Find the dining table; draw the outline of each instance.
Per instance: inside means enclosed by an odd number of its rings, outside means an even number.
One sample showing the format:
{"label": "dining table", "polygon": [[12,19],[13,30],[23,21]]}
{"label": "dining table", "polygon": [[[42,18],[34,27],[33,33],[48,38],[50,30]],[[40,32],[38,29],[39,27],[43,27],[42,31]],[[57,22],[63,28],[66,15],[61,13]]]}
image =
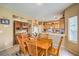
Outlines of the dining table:
{"label": "dining table", "polygon": [[33,45],[45,50],[46,54],[47,57],[48,54],[48,50],[52,45],[52,39],[48,39],[40,38],[36,39],[30,38],[30,40],[27,40],[27,42]]}

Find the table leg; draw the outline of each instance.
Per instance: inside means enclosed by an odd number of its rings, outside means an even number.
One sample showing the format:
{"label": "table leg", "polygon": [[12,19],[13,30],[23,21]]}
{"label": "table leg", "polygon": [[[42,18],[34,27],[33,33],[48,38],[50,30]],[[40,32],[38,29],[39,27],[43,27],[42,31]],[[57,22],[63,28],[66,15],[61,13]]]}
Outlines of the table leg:
{"label": "table leg", "polygon": [[48,55],[47,50],[49,49],[46,49],[46,57]]}

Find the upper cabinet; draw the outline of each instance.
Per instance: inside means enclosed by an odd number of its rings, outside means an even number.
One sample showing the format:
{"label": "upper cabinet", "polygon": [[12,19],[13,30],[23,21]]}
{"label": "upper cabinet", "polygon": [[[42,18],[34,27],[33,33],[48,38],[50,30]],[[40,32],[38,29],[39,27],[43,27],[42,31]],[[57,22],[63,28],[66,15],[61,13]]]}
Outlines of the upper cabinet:
{"label": "upper cabinet", "polygon": [[30,27],[30,24],[28,23],[24,23],[23,21],[22,26],[23,27],[21,28],[26,29]]}
{"label": "upper cabinet", "polygon": [[15,21],[14,23],[16,31],[17,30],[24,29],[28,29],[30,26],[30,24],[25,22]]}
{"label": "upper cabinet", "polygon": [[15,29],[17,29],[17,30],[21,28],[21,22],[17,21],[14,22]]}
{"label": "upper cabinet", "polygon": [[38,25],[39,21],[37,20],[32,20],[32,25]]}

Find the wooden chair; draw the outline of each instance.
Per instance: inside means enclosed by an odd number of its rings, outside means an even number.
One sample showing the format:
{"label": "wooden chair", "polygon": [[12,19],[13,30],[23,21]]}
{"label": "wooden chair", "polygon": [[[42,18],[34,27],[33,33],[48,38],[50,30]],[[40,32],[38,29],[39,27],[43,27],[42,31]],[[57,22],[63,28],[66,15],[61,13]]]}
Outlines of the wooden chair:
{"label": "wooden chair", "polygon": [[23,41],[21,36],[16,36],[16,38],[19,44],[20,49],[20,53],[24,53],[22,54],[26,55],[28,50],[27,51],[27,47],[25,43],[24,44],[24,39]]}
{"label": "wooden chair", "polygon": [[58,47],[56,48],[52,47],[54,48],[49,48],[48,53],[49,55],[58,56],[59,54],[60,49],[63,38],[64,37],[61,37],[59,43],[58,42]]}
{"label": "wooden chair", "polygon": [[[44,50],[40,48],[36,48],[38,47],[31,44],[33,43],[29,42],[26,42],[28,49],[28,54],[31,56],[43,56],[44,54]],[[36,43],[35,41],[34,43]]]}

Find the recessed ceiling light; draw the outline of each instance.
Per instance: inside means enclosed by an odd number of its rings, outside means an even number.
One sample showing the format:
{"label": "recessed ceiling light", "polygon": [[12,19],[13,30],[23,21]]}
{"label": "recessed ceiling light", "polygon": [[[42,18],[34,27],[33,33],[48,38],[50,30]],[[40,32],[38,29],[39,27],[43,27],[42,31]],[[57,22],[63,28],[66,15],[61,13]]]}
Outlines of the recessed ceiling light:
{"label": "recessed ceiling light", "polygon": [[57,16],[53,16],[54,19],[57,19]]}

